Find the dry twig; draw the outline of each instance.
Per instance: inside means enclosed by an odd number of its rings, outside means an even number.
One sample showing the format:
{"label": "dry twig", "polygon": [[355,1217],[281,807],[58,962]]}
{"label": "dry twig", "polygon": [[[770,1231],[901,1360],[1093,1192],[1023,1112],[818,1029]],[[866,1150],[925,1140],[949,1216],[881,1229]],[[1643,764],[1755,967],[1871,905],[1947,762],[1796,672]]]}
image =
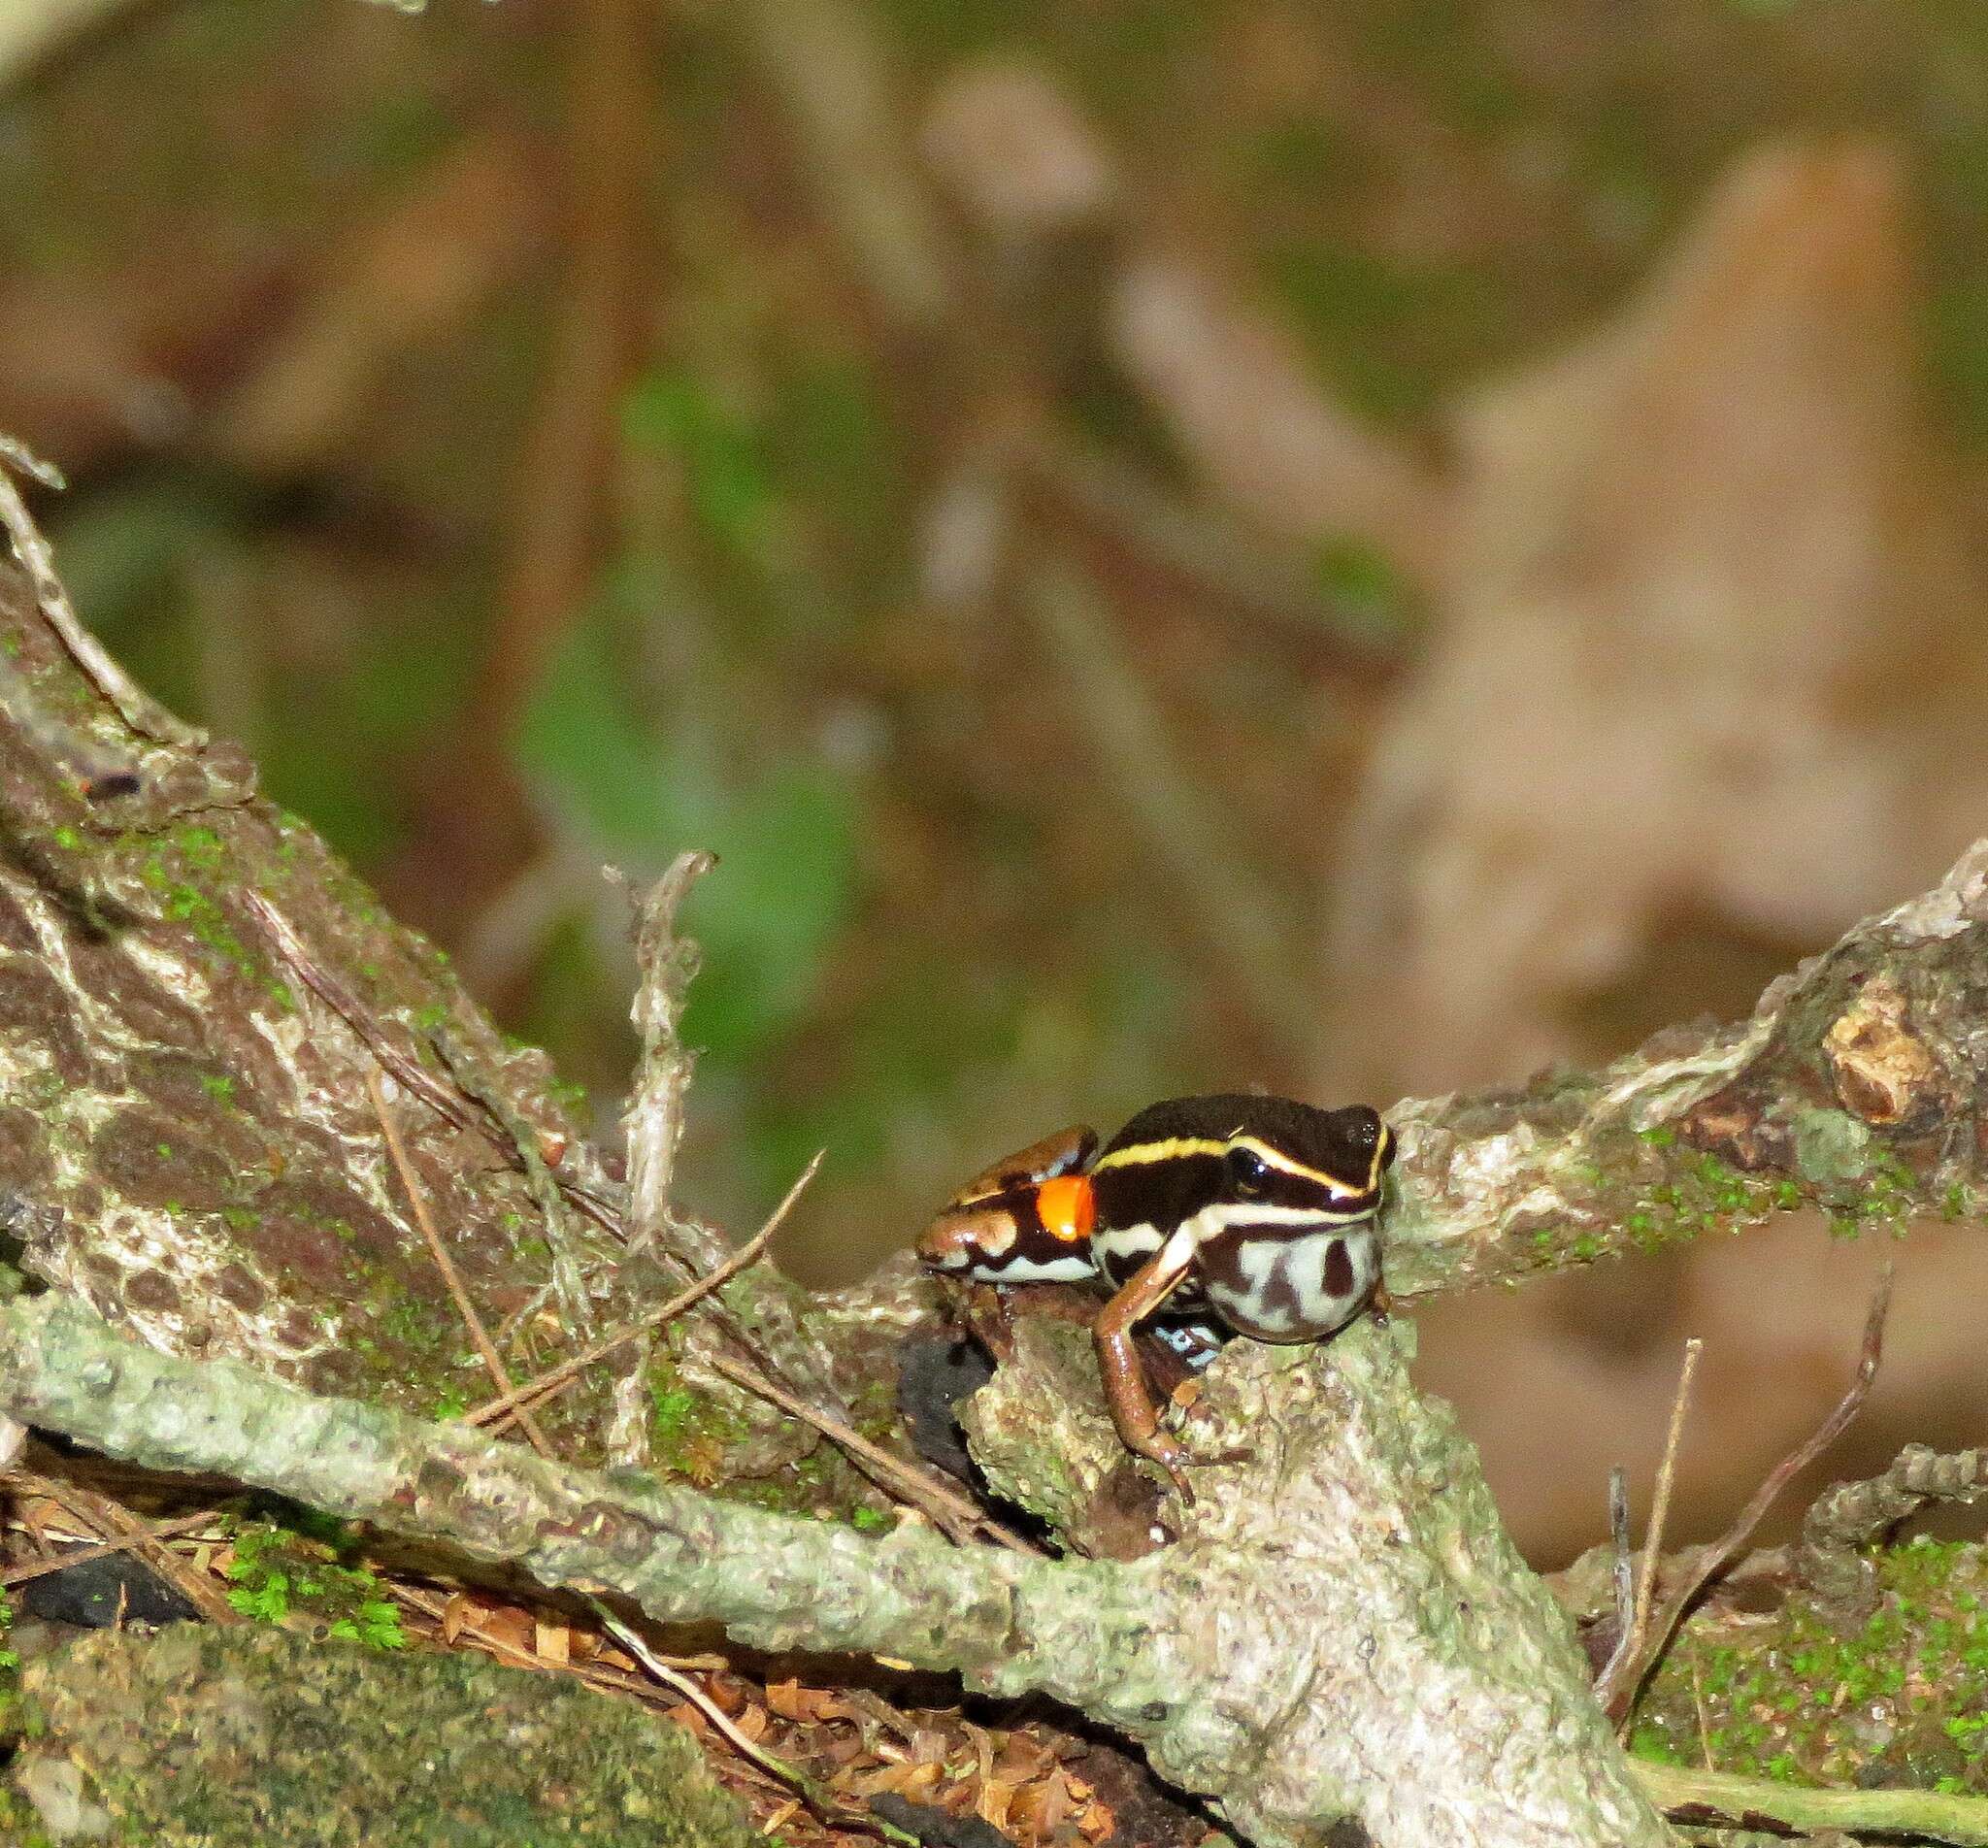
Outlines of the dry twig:
{"label": "dry twig", "polygon": [[148,1541],[159,1542],[196,1533],[214,1525],[224,1510],[212,1506],[189,1515],[178,1517],[82,1547],[66,1550],[57,1557],[12,1568],[0,1574],[0,1585],[10,1589],[64,1568],[106,1556],[144,1548]]}
{"label": "dry twig", "polygon": [[[502,1394],[514,1399],[514,1387],[443,1241],[392,1117],[383,1083],[377,1071],[368,1070],[367,1084],[392,1160],[428,1248],[486,1367]],[[519,1406],[516,1419],[532,1445],[542,1456],[552,1457],[553,1450],[528,1411]]]}
{"label": "dry twig", "polygon": [[1630,1534],[1630,1508],[1626,1470],[1619,1465],[1610,1469],[1608,1504],[1610,1538],[1613,1557],[1612,1579],[1617,1644],[1604,1676],[1613,1671],[1633,1625],[1635,1601],[1635,1575]]}
{"label": "dry twig", "polygon": [[[210,1623],[235,1625],[243,1620],[209,1575],[163,1545],[164,1532],[148,1525],[116,1502],[77,1485],[26,1471],[17,1471],[11,1479],[22,1487],[55,1502],[87,1531],[99,1534],[112,1544],[93,1551],[132,1550],[138,1552],[151,1569],[170,1584]],[[71,1551],[7,1580],[11,1584],[77,1564],[91,1553]],[[203,1522],[214,1517],[209,1512],[200,1517]]]}
{"label": "dry twig", "polygon": [[978,1532],[1016,1552],[1034,1555],[1038,1550],[992,1520],[982,1509],[856,1431],[724,1355],[713,1354],[707,1363],[724,1376],[819,1431],[867,1468],[866,1473],[882,1476],[884,1487],[926,1513],[941,1529],[959,1541]]}
{"label": "dry twig", "polygon": [[[258,892],[245,887],[239,896],[271,935],[279,959],[307,987],[341,1016],[402,1088],[422,1101],[454,1127],[486,1135],[521,1172],[527,1167],[521,1150],[497,1122],[493,1133],[488,1105],[472,1107],[472,1100],[437,1082],[409,1052],[388,1034],[380,1019],[340,980],[311,955],[288,919]],[[621,1219],[609,1203],[565,1175],[556,1175],[560,1192],[572,1204],[617,1240],[625,1237]]]}
{"label": "dry twig", "polygon": [[886,1839],[918,1848],[918,1838],[869,1813],[844,1806],[802,1769],[747,1737],[702,1686],[667,1664],[632,1627],[615,1617],[598,1598],[587,1599],[604,1627],[663,1684],[692,1703],[740,1755],[796,1793],[817,1818],[827,1826],[881,1833]]}
{"label": "dry twig", "polygon": [[[32,581],[39,610],[78,666],[135,734],[197,750],[207,743],[206,733],[178,719],[139,687],[81,621],[55,570],[52,549],[42,535],[9,471],[17,469],[50,486],[61,486],[61,476],[13,438],[0,439],[0,518],[15,552]],[[136,773],[127,765],[101,774],[136,780]]]}
{"label": "dry twig", "polygon": [[1644,1678],[1663,1655],[1679,1621],[1706,1586],[1744,1546],[1762,1518],[1791,1479],[1828,1448],[1849,1425],[1869,1395],[1881,1360],[1883,1334],[1892,1292],[1893,1270],[1888,1262],[1880,1274],[1867,1317],[1857,1373],[1844,1395],[1815,1432],[1773,1468],[1728,1531],[1709,1546],[1703,1549],[1650,1629],[1639,1660],[1630,1664],[1605,1706],[1618,1721],[1628,1712]]}
{"label": "dry twig", "polygon": [[721,1265],[647,1315],[613,1333],[499,1399],[492,1401],[467,1414],[466,1422],[476,1425],[495,1424],[500,1429],[521,1406],[563,1387],[596,1361],[632,1339],[655,1331],[758,1260],[800,1196],[815,1174],[825,1155],[825,1150],[817,1152],[753,1238]]}
{"label": "dry twig", "polygon": [[1674,1468],[1694,1376],[1703,1347],[1701,1338],[1687,1339],[1656,1483],[1646,1535],[1642,1570],[1636,1588],[1631,1620],[1598,1684],[1597,1697],[1606,1709],[1612,1711],[1619,1677],[1640,1659],[1662,1555],[1662,1540],[1674,1475]]}

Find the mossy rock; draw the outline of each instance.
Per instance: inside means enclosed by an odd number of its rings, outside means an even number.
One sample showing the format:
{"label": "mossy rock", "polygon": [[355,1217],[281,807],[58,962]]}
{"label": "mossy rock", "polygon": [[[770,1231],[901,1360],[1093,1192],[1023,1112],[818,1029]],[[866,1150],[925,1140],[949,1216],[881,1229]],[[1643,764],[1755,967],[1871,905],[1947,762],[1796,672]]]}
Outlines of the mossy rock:
{"label": "mossy rock", "polygon": [[764,1848],[742,1808],[714,1783],[689,1734],[641,1708],[554,1676],[506,1668],[464,1654],[394,1655],[261,1627],[220,1630],[187,1624],[149,1636],[101,1632],[25,1672],[26,1740],[7,1775],[14,1814],[39,1812],[26,1840],[143,1842],[165,1848],[260,1848],[266,1844],[352,1845],[393,1842],[447,1848],[554,1848],[555,1843],[619,1848]]}

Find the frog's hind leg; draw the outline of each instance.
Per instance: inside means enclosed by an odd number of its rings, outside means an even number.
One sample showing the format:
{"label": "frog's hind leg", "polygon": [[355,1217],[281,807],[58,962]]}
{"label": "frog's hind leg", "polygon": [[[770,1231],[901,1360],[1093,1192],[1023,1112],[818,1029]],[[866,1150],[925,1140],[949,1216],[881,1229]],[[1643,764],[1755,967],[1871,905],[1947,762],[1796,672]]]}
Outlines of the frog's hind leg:
{"label": "frog's hind leg", "polygon": [[1187,1503],[1195,1499],[1182,1470],[1190,1460],[1185,1448],[1160,1427],[1160,1414],[1142,1368],[1132,1332],[1136,1324],[1154,1312],[1186,1278],[1196,1249],[1192,1236],[1185,1227],[1176,1232],[1105,1305],[1095,1320],[1093,1336],[1105,1396],[1120,1437],[1128,1449],[1160,1464]]}

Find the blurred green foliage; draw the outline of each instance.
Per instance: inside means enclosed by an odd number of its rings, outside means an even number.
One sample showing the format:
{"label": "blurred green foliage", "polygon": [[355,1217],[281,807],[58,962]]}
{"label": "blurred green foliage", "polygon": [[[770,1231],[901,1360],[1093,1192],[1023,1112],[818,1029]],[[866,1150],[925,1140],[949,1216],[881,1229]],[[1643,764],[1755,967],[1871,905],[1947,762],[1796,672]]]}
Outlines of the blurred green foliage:
{"label": "blurred green foliage", "polygon": [[[636,709],[611,623],[598,615],[575,629],[535,693],[516,740],[519,764],[547,796],[610,858],[653,873],[678,851],[699,845],[716,852],[723,872],[700,883],[685,909],[682,924],[703,944],[704,960],[685,1015],[684,1037],[719,1059],[743,1063],[795,1025],[805,1011],[828,949],[849,915],[855,893],[856,798],[846,781],[814,759],[776,755],[757,773],[736,777],[694,746],[658,735]],[[726,489],[727,517],[740,506]]]}

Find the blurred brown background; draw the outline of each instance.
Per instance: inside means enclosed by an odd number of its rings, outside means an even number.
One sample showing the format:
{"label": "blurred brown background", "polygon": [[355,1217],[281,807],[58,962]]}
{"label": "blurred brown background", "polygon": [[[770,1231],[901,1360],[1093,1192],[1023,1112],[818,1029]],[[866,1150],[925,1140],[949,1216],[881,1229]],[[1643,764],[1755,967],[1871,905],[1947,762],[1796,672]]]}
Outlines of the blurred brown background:
{"label": "blurred brown background", "polygon": [[[0,424],[64,467],[73,489],[43,507],[79,607],[156,692],[254,749],[267,782],[450,952],[512,1031],[548,1045],[611,1130],[629,1050],[624,905],[599,865],[650,874],[690,843],[724,859],[696,897],[694,1198],[738,1228],[753,1221],[815,1145],[831,1154],[783,1254],[810,1280],[845,1280],[905,1242],[962,1173],[1067,1120],[1114,1124],[1158,1094],[1261,1083],[1332,1102],[1518,1079],[1546,1060],[1607,1057],[1671,1018],[1743,1010],[1773,973],[1928,881],[1987,825],[1988,21],[1975,0],[445,0],[414,16],[359,0],[6,0],[0,32]],[[1524,1543],[1551,1562],[1600,1534],[1609,1462],[1648,1483],[1684,1335],[1708,1340],[1674,1535],[1711,1532],[1845,1381],[1875,1253],[1810,1223],[1423,1315],[1421,1375],[1461,1404]],[[1907,1240],[1887,1374],[1841,1468],[1918,1441],[1982,1439],[1981,1233],[1932,1228]]]}

